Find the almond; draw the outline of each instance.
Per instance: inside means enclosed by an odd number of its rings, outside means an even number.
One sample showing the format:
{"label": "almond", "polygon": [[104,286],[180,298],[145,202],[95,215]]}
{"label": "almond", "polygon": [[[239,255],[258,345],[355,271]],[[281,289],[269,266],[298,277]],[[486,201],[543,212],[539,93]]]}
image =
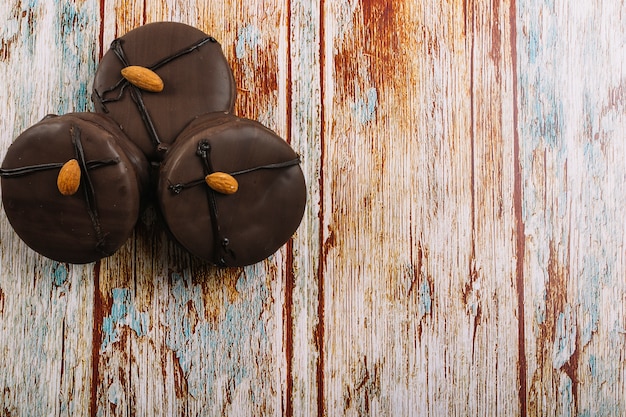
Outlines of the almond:
{"label": "almond", "polygon": [[148,68],[140,66],[129,66],[122,69],[121,72],[122,76],[133,85],[143,90],[151,92],[160,92],[164,89],[164,84],[160,76]]}
{"label": "almond", "polygon": [[232,194],[238,191],[238,183],[236,179],[232,176],[226,173],[222,172],[215,172],[210,174],[205,177],[205,181],[210,188],[220,193],[225,194]]}
{"label": "almond", "polygon": [[59,172],[57,179],[57,187],[61,194],[65,196],[69,196],[75,194],[80,186],[81,174],[81,170],[77,160],[75,159],[71,159],[63,165]]}

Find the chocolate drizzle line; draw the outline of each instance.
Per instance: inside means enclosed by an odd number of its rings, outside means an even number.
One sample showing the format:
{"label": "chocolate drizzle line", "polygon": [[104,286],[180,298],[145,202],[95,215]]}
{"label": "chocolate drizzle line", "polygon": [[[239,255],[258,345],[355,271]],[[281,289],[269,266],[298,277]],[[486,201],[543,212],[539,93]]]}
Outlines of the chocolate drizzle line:
{"label": "chocolate drizzle line", "polygon": [[102,231],[98,214],[97,209],[95,192],[89,173],[80,136],[80,128],[73,126],[70,129],[72,137],[72,142],[74,146],[76,155],[84,180],[83,185],[84,185],[85,199],[88,213],[92,222],[96,235],[97,242],[96,247],[97,251],[104,255],[111,255],[104,250],[106,242],[106,236]]}
{"label": "chocolate drizzle line", "polygon": [[209,36],[201,39],[187,48],[184,48],[177,52],[163,59],[150,67],[149,68],[153,71],[182,56],[192,52],[209,42],[213,43],[217,43],[217,40],[214,38]]}
{"label": "chocolate drizzle line", "polygon": [[[221,266],[226,266],[226,255],[234,259],[235,255],[233,251],[228,248],[229,240],[227,237],[223,237],[221,233],[218,217],[218,210],[215,195],[215,191],[208,187],[207,188],[207,196],[208,200],[212,226],[214,233],[214,255],[218,265]],[[196,154],[201,158],[206,176],[214,172],[210,157],[210,145],[207,140],[203,140],[198,143]]]}
{"label": "chocolate drizzle line", "polygon": [[[9,178],[15,178],[38,172],[55,169],[60,169],[65,163],[49,163],[47,164],[42,164],[23,167],[15,168],[0,168],[0,177]],[[95,161],[86,161],[86,166],[88,170],[94,169],[119,163],[119,158],[108,159]]]}
{"label": "chocolate drizzle line", "polygon": [[[164,151],[162,144],[151,117],[143,101],[141,91],[139,88],[131,84],[126,79],[121,78],[115,85],[106,89],[100,94],[95,88],[94,91],[100,101],[104,111],[108,113],[106,103],[119,101],[123,96],[125,88],[130,86],[130,91],[131,97],[137,106],[144,124],[152,141],[159,151]],[[184,55],[189,54],[208,42],[217,43],[216,39],[210,36],[201,39],[195,43],[159,61],[148,68],[153,71]],[[110,47],[125,68],[131,65],[128,60],[125,54],[122,46],[123,40],[119,38],[113,41]],[[119,88],[120,90],[117,96],[112,98],[105,98],[106,94]]]}
{"label": "chocolate drizzle line", "polygon": [[[228,173],[229,175],[234,176],[240,175],[264,169],[276,169],[288,167],[298,165],[301,161],[299,156],[291,160],[286,161],[282,162],[263,165],[259,166],[236,171]],[[173,184],[168,187],[174,194],[179,194],[185,189],[191,188],[199,185],[206,184],[205,178],[196,180],[185,183],[181,183]]]}

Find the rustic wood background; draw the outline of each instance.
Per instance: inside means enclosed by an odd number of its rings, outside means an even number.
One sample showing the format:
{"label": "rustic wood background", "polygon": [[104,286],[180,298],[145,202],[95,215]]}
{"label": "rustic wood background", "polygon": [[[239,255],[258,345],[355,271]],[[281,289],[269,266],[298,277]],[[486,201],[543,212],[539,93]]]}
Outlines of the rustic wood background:
{"label": "rustic wood background", "polygon": [[235,113],[261,121],[284,137],[302,156],[308,187],[308,209],[294,239],[268,260],[246,268],[218,269],[194,259],[171,243],[151,207],[142,216],[131,240],[112,258],[82,266],[54,263],[29,250],[15,235],[2,212],[0,216],[0,416],[145,416],[264,415],[331,416],[626,415],[626,5],[621,0],[428,0],[253,0],[241,1],[4,0],[0,6],[0,138],[2,157],[15,136],[47,114],[90,110],[91,81],[100,57],[114,38],[141,24],[170,19],[193,25],[218,38],[233,68],[239,91]]}

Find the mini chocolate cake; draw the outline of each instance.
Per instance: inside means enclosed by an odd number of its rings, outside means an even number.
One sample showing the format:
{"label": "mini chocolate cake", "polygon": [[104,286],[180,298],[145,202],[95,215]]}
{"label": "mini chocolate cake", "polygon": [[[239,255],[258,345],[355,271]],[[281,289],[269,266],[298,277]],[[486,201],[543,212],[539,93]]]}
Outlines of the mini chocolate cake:
{"label": "mini chocolate cake", "polygon": [[71,113],[61,116],[48,116],[22,133],[9,148],[0,169],[2,200],[7,217],[14,230],[27,245],[44,256],[57,261],[79,264],[92,262],[112,254],[122,245],[131,234],[139,215],[143,195],[148,186],[149,164],[141,150],[134,145],[114,123],[104,116],[93,113]]}
{"label": "mini chocolate cake", "polygon": [[97,112],[106,113],[119,124],[131,140],[137,144],[151,161],[160,161],[167,148],[188,123],[197,115],[217,111],[232,111],[236,94],[236,88],[232,72],[217,41],[196,28],[181,23],[169,22],[155,22],[133,29],[113,42],[99,64],[94,78],[92,99]]}
{"label": "mini chocolate cake", "polygon": [[289,240],[299,225],[303,216],[306,202],[306,187],[298,156],[287,143],[273,132],[256,121],[241,118],[225,113],[213,113],[196,118],[180,135],[168,152],[161,166],[157,195],[164,218],[173,237],[192,254],[221,266],[242,266],[255,263],[270,256]]}

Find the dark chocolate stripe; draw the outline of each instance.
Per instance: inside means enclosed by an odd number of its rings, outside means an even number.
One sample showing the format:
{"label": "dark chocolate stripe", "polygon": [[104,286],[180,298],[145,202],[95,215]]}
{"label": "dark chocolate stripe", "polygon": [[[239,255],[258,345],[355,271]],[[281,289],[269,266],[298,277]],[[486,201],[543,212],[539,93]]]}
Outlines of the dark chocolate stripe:
{"label": "dark chocolate stripe", "polygon": [[230,175],[235,176],[259,170],[266,169],[277,169],[281,168],[288,167],[300,164],[300,157],[296,158],[288,161],[270,164],[255,167],[229,173]]}
{"label": "dark chocolate stripe", "polygon": [[180,57],[190,53],[199,48],[203,45],[209,42],[216,43],[216,39],[212,37],[207,37],[202,39],[188,47],[181,50],[164,59],[149,67],[153,71]]}
{"label": "dark chocolate stripe", "polygon": [[[49,163],[47,164],[42,164],[23,167],[15,168],[0,168],[0,177],[7,178],[14,178],[24,176],[33,173],[55,169],[59,169],[66,163]],[[87,161],[86,164],[88,170],[94,169],[119,163],[119,158],[113,158],[111,159],[92,161]]]}
{"label": "dark chocolate stripe", "polygon": [[[207,186],[206,191],[209,207],[214,239],[214,252],[218,265],[223,266],[227,265],[225,257],[228,256],[234,259],[235,255],[233,251],[228,248],[229,243],[229,239],[222,236],[222,235],[219,223],[217,203],[215,197],[215,191],[208,187]],[[196,154],[202,159],[205,171],[205,176],[214,172],[210,156],[211,145],[205,139],[199,142]]]}
{"label": "dark chocolate stripe", "polygon": [[106,242],[101,227],[97,208],[95,192],[89,173],[80,136],[81,133],[79,128],[73,125],[70,129],[72,138],[72,142],[74,146],[76,154],[76,158],[78,161],[84,181],[83,181],[87,210],[93,225],[96,235],[97,242],[96,249],[105,256],[111,255],[102,249]]}
{"label": "dark chocolate stripe", "polygon": [[110,47],[121,62],[126,67],[130,65],[125,55],[125,53],[122,46],[123,40],[122,40],[118,38],[113,40]]}
{"label": "dark chocolate stripe", "polygon": [[[118,101],[122,98],[125,88],[131,84],[125,79],[123,78],[117,82],[114,86],[108,88],[101,93],[96,90],[94,90],[98,96],[99,99],[105,111],[108,112],[108,110],[105,105],[105,103]],[[115,90],[120,87],[120,91],[117,97],[108,99],[103,97],[107,93]]]}
{"label": "dark chocolate stripe", "polygon": [[[228,173],[229,175],[234,176],[240,175],[264,169],[278,169],[292,166],[297,165],[301,162],[300,157],[296,158],[288,161],[270,164],[263,165],[246,169],[241,170]],[[203,178],[185,183],[181,183],[173,184],[168,187],[173,193],[178,194],[185,189],[194,187],[206,183],[205,179]]]}
{"label": "dark chocolate stripe", "polygon": [[156,128],[148,111],[143,101],[141,90],[137,86],[130,85],[131,91],[130,90],[131,97],[137,106],[140,111],[141,117],[144,124],[154,144],[157,148],[161,145],[161,141],[156,130]]}
{"label": "dark chocolate stripe", "polygon": [[18,177],[37,172],[61,168],[65,163],[49,163],[47,164],[43,164],[23,167],[15,168],[0,168],[0,176],[7,178]]}

